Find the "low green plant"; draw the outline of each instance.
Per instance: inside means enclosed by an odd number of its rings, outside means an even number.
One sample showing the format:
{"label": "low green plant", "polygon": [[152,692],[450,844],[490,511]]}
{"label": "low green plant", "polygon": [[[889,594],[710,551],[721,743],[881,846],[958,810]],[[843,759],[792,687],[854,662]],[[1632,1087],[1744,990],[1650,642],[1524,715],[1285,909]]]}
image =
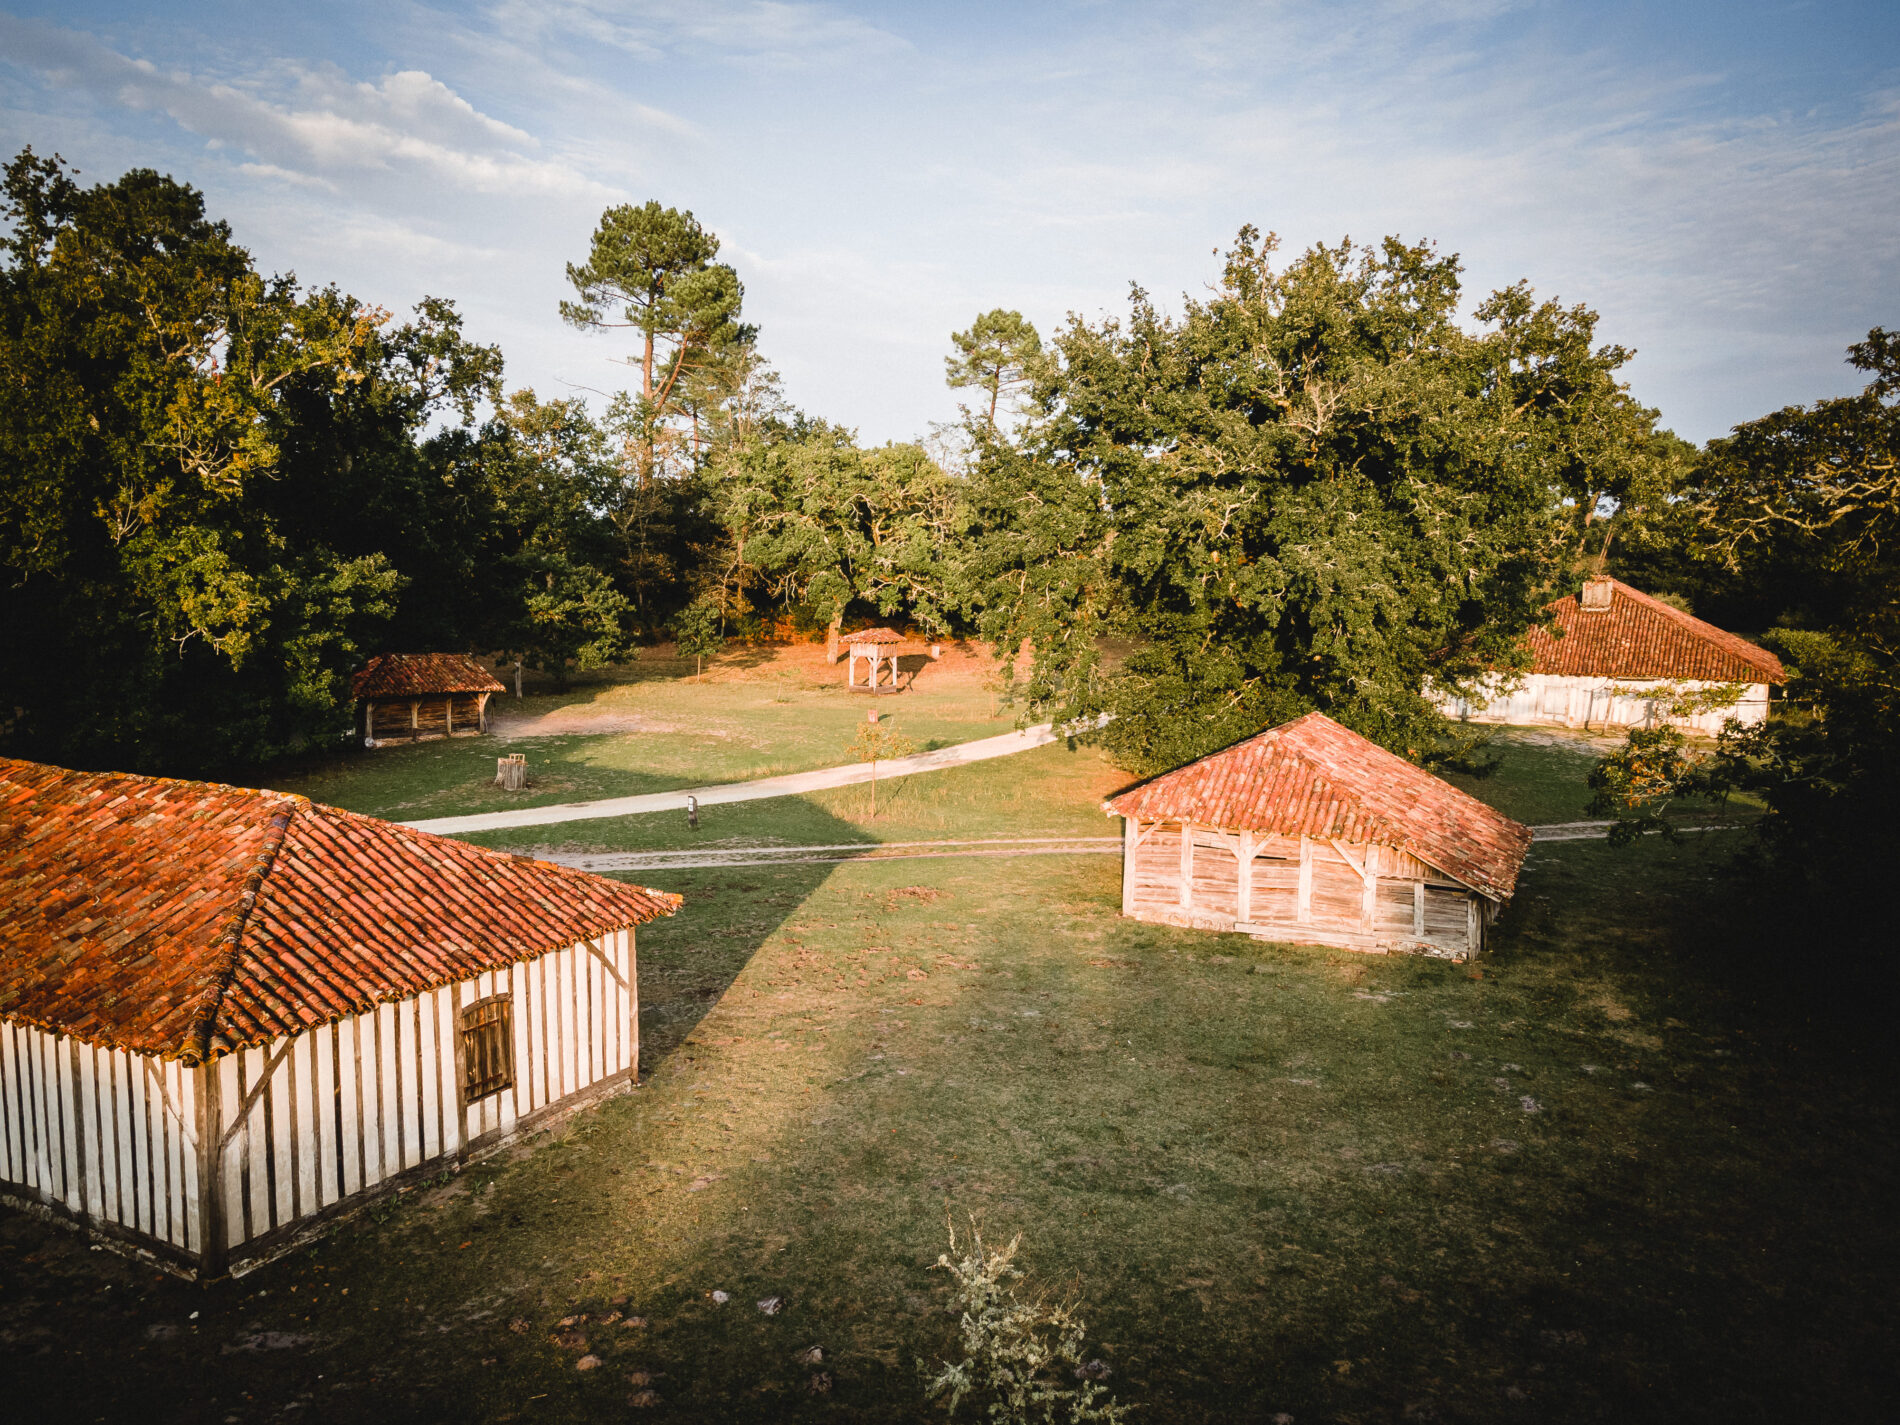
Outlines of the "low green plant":
{"label": "low green plant", "polygon": [[920,1357],[918,1367],[927,1377],[926,1399],[947,1396],[946,1412],[952,1415],[967,1396],[986,1402],[989,1419],[1009,1425],[1066,1422],[1120,1422],[1133,1408],[1119,1403],[1092,1377],[1101,1363],[1084,1361],[1085,1324],[1077,1317],[1073,1303],[1020,1299],[1009,1283],[1025,1276],[1013,1263],[1021,1243],[1020,1233],[1001,1249],[985,1249],[973,1217],[968,1245],[960,1250],[953,1224],[949,1224],[950,1251],[940,1255],[935,1267],[949,1272],[956,1283],[952,1306],[959,1311],[963,1361],[943,1363],[934,1376]]}

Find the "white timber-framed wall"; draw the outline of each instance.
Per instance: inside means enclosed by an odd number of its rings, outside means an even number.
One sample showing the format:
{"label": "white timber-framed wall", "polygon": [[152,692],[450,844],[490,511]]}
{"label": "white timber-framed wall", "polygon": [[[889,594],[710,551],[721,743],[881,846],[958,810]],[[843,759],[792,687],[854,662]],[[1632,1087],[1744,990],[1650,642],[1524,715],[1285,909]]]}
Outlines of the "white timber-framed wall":
{"label": "white timber-framed wall", "polygon": [[1399,848],[1308,836],[1284,836],[1175,821],[1142,821],[1124,817],[1122,912],[1133,919],[1250,935],[1256,938],[1377,952],[1400,950],[1465,961],[1480,952],[1498,903]]}
{"label": "white timber-framed wall", "polygon": [[[880,642],[857,644],[847,642],[848,665],[847,670],[847,687],[856,689],[861,686],[873,692],[897,690],[899,674],[897,644]],[[869,675],[866,683],[860,686],[856,679],[856,671],[860,658],[869,664]]]}
{"label": "white timber-framed wall", "polygon": [[1490,675],[1480,686],[1480,697],[1468,700],[1441,693],[1434,700],[1448,716],[1470,722],[1590,728],[1653,727],[1668,724],[1714,736],[1730,718],[1748,726],[1765,722],[1770,707],[1768,683],[1742,684],[1740,697],[1733,705],[1686,716],[1669,716],[1669,705],[1683,695],[1728,686],[1718,681],[1685,679],[1636,679],[1531,673],[1514,675]]}
{"label": "white timber-framed wall", "polygon": [[[71,1220],[192,1277],[244,1272],[295,1244],[311,1228],[396,1187],[492,1150],[526,1131],[606,1097],[637,1078],[639,1048],[635,934],[628,927],[194,1066],[94,1045],[32,1027],[0,1022],[0,1194]],[[463,1014],[505,996],[511,1058],[508,1086],[469,1101],[465,1095]]]}

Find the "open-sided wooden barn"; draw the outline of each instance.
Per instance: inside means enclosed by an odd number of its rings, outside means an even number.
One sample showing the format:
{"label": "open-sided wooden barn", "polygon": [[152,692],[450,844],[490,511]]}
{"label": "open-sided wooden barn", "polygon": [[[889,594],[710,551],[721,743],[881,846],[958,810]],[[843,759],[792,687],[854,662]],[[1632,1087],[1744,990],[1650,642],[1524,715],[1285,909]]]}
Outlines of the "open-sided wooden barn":
{"label": "open-sided wooden barn", "polygon": [[1252,935],[1257,938],[1374,951],[1405,950],[1462,960],[1478,953],[1496,913],[1511,895],[1532,835],[1525,827],[1316,712],[1142,784],[1104,803],[1105,812],[1124,818],[1123,913],[1139,919]]}
{"label": "open-sided wooden barn", "polygon": [[0,760],[0,1193],[73,1221],[188,1274],[210,1277],[264,1260],[349,1205],[479,1152],[627,1085],[637,1075],[639,1035],[634,926],[677,909],[678,897],[435,836],[279,793]]}
{"label": "open-sided wooden barn", "polygon": [[504,686],[470,656],[439,653],[422,655],[386,654],[378,656],[352,678],[352,695],[358,705],[359,728],[367,746],[459,736],[474,736],[486,732],[486,706],[491,695],[505,691]]}
{"label": "open-sided wooden barn", "polygon": [[[1750,726],[1766,719],[1771,686],[1785,682],[1784,668],[1774,654],[1612,578],[1589,579],[1580,594],[1556,601],[1550,608],[1556,630],[1539,625],[1526,637],[1531,660],[1527,673],[1493,675],[1475,700],[1441,696],[1440,705],[1450,716],[1478,722],[1579,727],[1653,726],[1666,722],[1714,735],[1730,717]],[[1678,693],[1741,684],[1740,699],[1730,706],[1673,716],[1668,709]]]}

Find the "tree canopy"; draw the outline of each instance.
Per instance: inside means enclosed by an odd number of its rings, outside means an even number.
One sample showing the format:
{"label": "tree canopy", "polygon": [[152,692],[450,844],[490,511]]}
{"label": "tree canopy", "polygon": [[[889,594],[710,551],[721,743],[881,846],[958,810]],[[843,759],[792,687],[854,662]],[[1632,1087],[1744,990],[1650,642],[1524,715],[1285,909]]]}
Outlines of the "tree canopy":
{"label": "tree canopy", "polygon": [[[1480,332],[1458,325],[1459,264],[1424,245],[1319,246],[1276,268],[1274,239],[1243,228],[1212,296],[1169,318],[1137,287],[1126,320],[1069,321],[1034,392],[1041,416],[1020,441],[985,443],[971,486],[975,530],[968,593],[985,634],[1005,650],[1029,643],[1034,663],[1021,692],[1034,707],[1062,716],[1115,713],[1106,739],[1124,765],[1146,772],[1171,766],[1317,707],[1383,744],[1418,757],[1443,733],[1427,687],[1455,688],[1521,659],[1520,639],[1569,573],[1571,511],[1645,462],[1656,420],[1615,378],[1629,352],[1594,345],[1594,313],[1537,300],[1520,284],[1479,305]],[[1101,663],[1105,638],[1125,639],[1129,656],[1112,674]]]}

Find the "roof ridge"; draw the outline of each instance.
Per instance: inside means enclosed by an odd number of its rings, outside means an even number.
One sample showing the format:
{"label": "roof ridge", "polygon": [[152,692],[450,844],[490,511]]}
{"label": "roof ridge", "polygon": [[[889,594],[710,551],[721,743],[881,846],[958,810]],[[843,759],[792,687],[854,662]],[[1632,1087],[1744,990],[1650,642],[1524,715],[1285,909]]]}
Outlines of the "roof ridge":
{"label": "roof ridge", "polygon": [[266,826],[264,839],[239,892],[238,902],[227,925],[217,938],[225,944],[217,963],[213,966],[198,1014],[194,1018],[179,1057],[186,1064],[202,1063],[209,1058],[217,1018],[242,961],[244,934],[261,891],[270,874],[299,805],[310,806],[309,799],[291,793],[275,793],[282,799]]}

